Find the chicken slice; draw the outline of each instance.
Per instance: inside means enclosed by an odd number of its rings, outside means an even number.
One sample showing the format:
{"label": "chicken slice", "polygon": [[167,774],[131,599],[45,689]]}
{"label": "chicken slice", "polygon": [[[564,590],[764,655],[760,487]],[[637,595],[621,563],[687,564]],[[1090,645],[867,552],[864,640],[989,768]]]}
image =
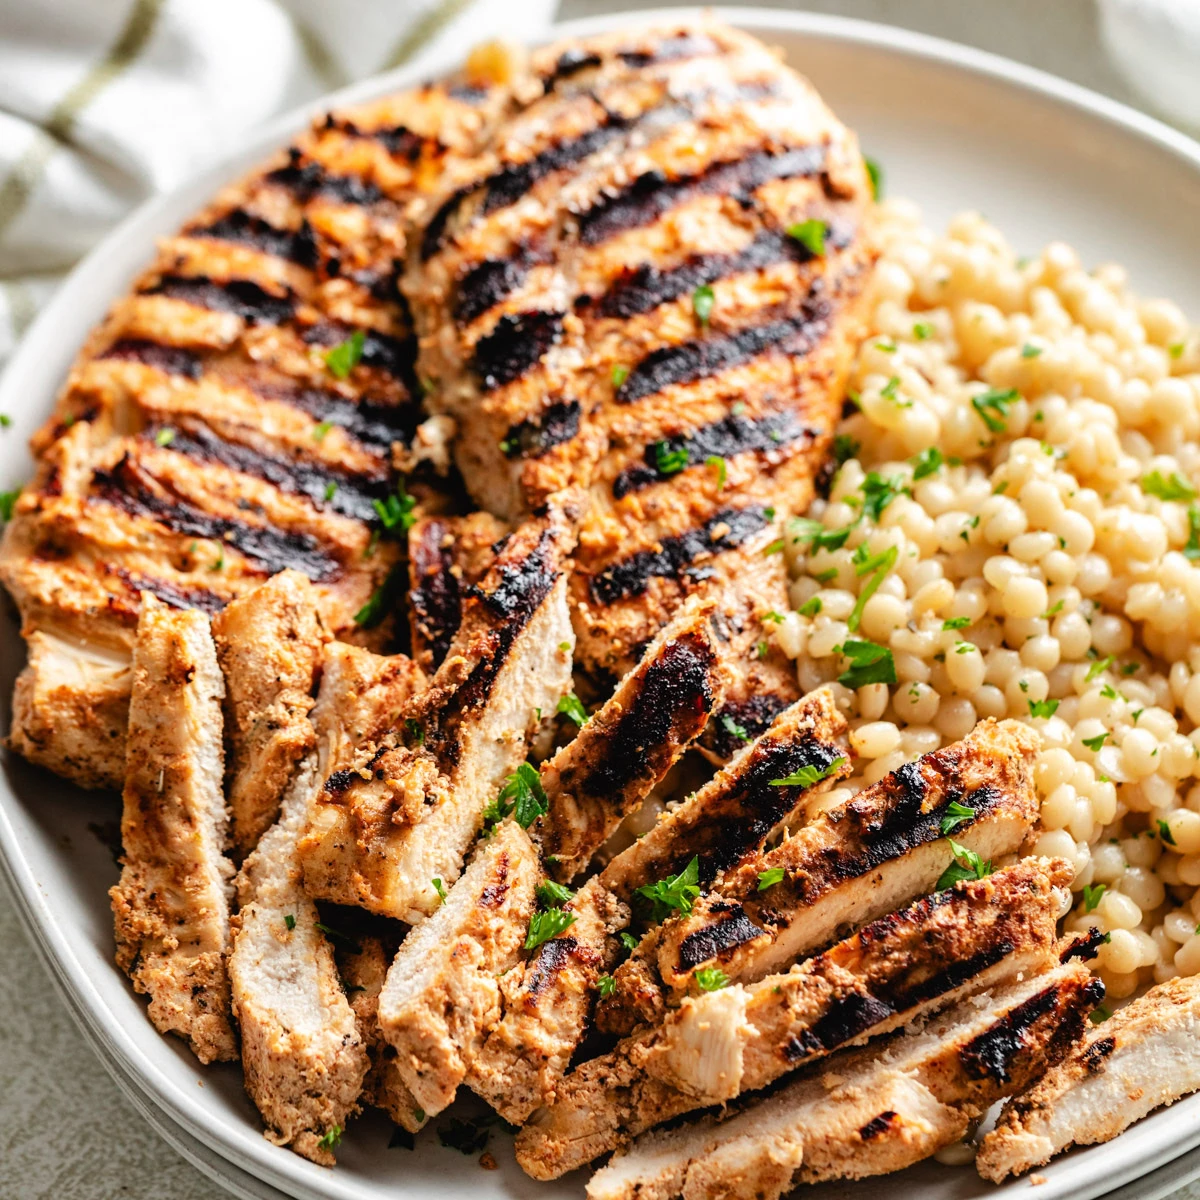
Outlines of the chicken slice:
{"label": "chicken slice", "polygon": [[628,924],[629,910],[593,877],[562,907],[576,918],[567,931],[542,944],[523,966],[507,974],[501,982],[504,999],[504,1015],[475,1058],[468,1076],[469,1086],[512,1124],[522,1124],[534,1109],[549,1100],[583,1038],[596,1000],[597,983],[602,972],[612,967],[617,952],[614,934]]}
{"label": "chicken slice", "polygon": [[430,1116],[449,1106],[489,1033],[502,1016],[501,977],[518,965],[535,903],[535,890],[541,874],[537,853],[527,833],[514,821],[504,821],[485,843],[439,908],[409,933],[389,969],[378,1003],[378,1023],[385,1039],[396,1051],[396,1068],[421,1109]]}
{"label": "chicken slice", "polygon": [[1049,971],[964,1000],[927,1020],[918,1032],[900,1033],[881,1046],[872,1045],[836,1058],[720,1122],[712,1117],[669,1131],[647,1134],[594,1175],[587,1188],[588,1200],[731,1200],[752,1195],[761,1200],[777,1200],[799,1183],[868,1177],[903,1169],[959,1139],[996,1099],[1021,1088],[1068,1053],[1081,1034],[1089,1012],[1103,995],[1103,986],[1082,963],[1068,962]]}
{"label": "chicken slice", "polygon": [[724,693],[724,675],[712,627],[715,606],[712,601],[690,602],[662,629],[635,669],[626,675],[608,701],[581,728],[575,738],[543,765],[540,775],[550,808],[533,829],[554,878],[567,882],[586,868],[593,854],[628,814],[636,810],[698,735]]}
{"label": "chicken slice", "polygon": [[932,1010],[1024,974],[1039,974],[1055,963],[1055,930],[1063,887],[1069,886],[1073,871],[1066,862],[1029,859],[979,881],[963,882],[881,919],[804,964],[749,986],[736,984],[688,999],[661,1024],[622,1040],[611,1052],[583,1063],[558,1086],[553,1104],[536,1115],[517,1140],[517,1155],[525,1170],[538,1178],[558,1177],[667,1119],[761,1088],[819,1057],[895,1029]]}
{"label": "chicken slice", "polygon": [[487,512],[479,511],[460,517],[436,516],[421,518],[414,523],[408,534],[410,589],[408,595],[413,657],[424,670],[431,673],[441,665],[461,622],[464,594],[484,576],[494,560],[496,547],[509,532],[509,527]]}
{"label": "chicken slice", "polygon": [[[903,766],[835,808],[823,812],[775,847],[728,872],[689,909],[654,928],[616,973],[615,1004],[604,1006],[599,1015],[606,1032],[624,1033],[677,1004],[694,988],[695,971],[714,964],[732,979],[750,982],[785,967],[798,957],[932,889],[955,857],[941,829],[948,817],[954,841],[986,860],[1017,850],[1037,816],[1038,804],[1031,777],[1038,737],[1022,723],[985,720],[961,741]],[[761,886],[782,871],[777,883]]]}
{"label": "chicken slice", "polygon": [[766,841],[804,799],[809,790],[773,785],[772,781],[809,768],[826,781],[849,773],[848,752],[838,742],[848,728],[830,689],[822,687],[780,714],[761,738],[741,750],[731,762],[700,789],[662,817],[655,826],[610,862],[602,874],[607,887],[628,900],[637,885],[681,871],[693,856],[698,857],[698,879],[707,888],[715,878],[761,850]]}
{"label": "chicken slice", "polygon": [[251,592],[232,601],[213,620],[212,628],[219,662],[226,681],[226,740],[231,754],[227,766],[232,849],[240,856],[247,854],[278,815],[281,798],[294,773],[296,764],[314,748],[316,736],[309,718],[316,675],[329,634],[320,618],[320,595],[308,579],[297,571],[285,570]]}
{"label": "chicken slice", "polygon": [[415,923],[436,909],[440,899],[431,881],[439,877],[447,888],[461,875],[463,861],[483,823],[485,807],[525,757],[529,735],[570,686],[572,638],[563,565],[574,535],[566,510],[553,506],[545,515],[523,525],[505,542],[489,572],[466,600],[461,628],[428,690],[404,709],[398,729],[327,780],[300,847],[306,883],[312,895]]}
{"label": "chicken slice", "polygon": [[179,1033],[202,1062],[236,1059],[238,1053],[230,1020],[230,991],[225,958],[230,943],[229,906],[232,866],[223,853],[228,819],[222,792],[223,764],[221,701],[224,691],[207,618],[199,612],[174,609],[144,594],[135,643],[122,829],[123,856],[120,882],[110,890],[115,923],[118,965],[130,976],[135,990],[150,995],[149,1016],[159,1031]]}
{"label": "chicken slice", "polygon": [[125,776],[126,736],[133,671],[127,653],[106,653],[103,649],[35,630],[27,634],[27,663],[15,682],[9,746],[30,761],[50,769],[84,787],[120,790]]}
{"label": "chicken slice", "polygon": [[1082,1044],[1031,1087],[1007,1104],[994,1130],[985,1136],[975,1163],[981,1177],[997,1183],[1044,1163],[1074,1145],[1091,1145],[1107,1142],[1152,1111],[1200,1089],[1200,976],[1174,978],[1152,989],[1088,1032]]}
{"label": "chicken slice", "polygon": [[395,944],[389,947],[380,936],[370,934],[357,936],[354,945],[338,955],[339,968],[355,1018],[358,1031],[366,1047],[371,1066],[363,1082],[361,1102],[381,1109],[397,1124],[412,1133],[419,1132],[428,1119],[404,1082],[397,1065],[395,1050],[384,1038],[378,1022],[378,1004],[389,965],[395,955]]}
{"label": "chicken slice", "polygon": [[[355,1112],[369,1064],[365,1040],[344,990],[316,905],[304,890],[296,846],[325,779],[351,754],[361,733],[375,733],[424,683],[421,673],[402,656],[390,659],[335,642],[326,648],[320,691],[312,714],[313,730],[302,740],[316,743],[298,769],[282,801],[280,816],[244,862],[236,883],[240,902],[230,963],[234,1008],[240,1026],[246,1088],[264,1118],[267,1138],[324,1165],[335,1161],[327,1136]],[[247,606],[258,595],[271,607],[278,597],[265,587],[246,598]],[[263,771],[274,772],[274,764],[266,756],[258,760]]]}

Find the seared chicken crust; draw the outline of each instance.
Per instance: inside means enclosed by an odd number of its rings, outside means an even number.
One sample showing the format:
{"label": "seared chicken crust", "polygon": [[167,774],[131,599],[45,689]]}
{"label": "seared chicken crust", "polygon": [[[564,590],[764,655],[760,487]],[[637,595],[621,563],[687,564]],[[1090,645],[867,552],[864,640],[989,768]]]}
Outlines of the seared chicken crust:
{"label": "seared chicken crust", "polygon": [[230,1017],[230,991],[225,959],[230,939],[229,914],[231,864],[224,854],[228,818],[222,793],[223,761],[221,704],[223,688],[208,621],[201,612],[173,610],[150,595],[143,597],[135,647],[122,824],[122,869],[120,882],[110,890],[115,926],[118,965],[129,975],[136,990],[150,996],[149,1014],[157,1029],[184,1037],[202,1063],[238,1057]]}

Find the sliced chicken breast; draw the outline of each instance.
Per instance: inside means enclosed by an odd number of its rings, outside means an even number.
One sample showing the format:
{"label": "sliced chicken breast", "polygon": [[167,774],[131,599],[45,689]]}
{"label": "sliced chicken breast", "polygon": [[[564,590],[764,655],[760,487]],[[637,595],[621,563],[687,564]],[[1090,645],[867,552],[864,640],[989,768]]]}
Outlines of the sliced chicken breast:
{"label": "sliced chicken breast", "polygon": [[579,1065],[556,1089],[554,1102],[536,1115],[517,1140],[518,1161],[535,1178],[556,1178],[664,1121],[769,1085],[786,1073],[848,1045],[892,1031],[930,1011],[1017,977],[1038,975],[1056,964],[1055,931],[1064,888],[1069,886],[1073,871],[1065,861],[1027,860],[984,879],[959,884],[876,921],[814,959],[749,986],[736,984],[689,998],[661,1024],[621,1040],[613,1050]]}
{"label": "sliced chicken breast", "polygon": [[157,1029],[184,1037],[201,1062],[236,1059],[237,1048],[230,1020],[230,991],[225,959],[230,943],[229,908],[232,867],[224,852],[228,818],[222,793],[223,763],[221,702],[224,690],[207,618],[202,613],[172,609],[151,596],[143,596],[134,654],[122,831],[123,856],[120,882],[110,890],[115,926],[118,965],[130,976],[135,990],[150,995],[149,1014]]}
{"label": "sliced chicken breast", "polygon": [[384,1037],[395,1050],[397,1071],[426,1115],[440,1113],[453,1099],[488,1035],[502,1016],[501,981],[503,974],[517,966],[535,904],[535,890],[541,875],[537,854],[527,834],[515,821],[507,820],[482,844],[474,860],[437,910],[408,934],[390,967],[378,1004],[378,1021]]}
{"label": "sliced chicken breast", "polygon": [[1093,1145],[1109,1141],[1152,1111],[1200,1089],[1200,976],[1176,978],[1156,986],[1089,1030],[1083,1042],[1028,1090],[1009,1101],[993,1131],[985,1135],[975,1162],[981,1177],[997,1183],[1044,1163],[1073,1145]]}
{"label": "sliced chicken breast", "polygon": [[278,815],[280,802],[299,761],[315,748],[316,736],[308,716],[314,702],[313,693],[325,643],[330,639],[319,614],[320,595],[305,576],[289,569],[278,574],[261,587],[231,602],[213,621],[213,635],[226,686],[226,739],[229,750],[228,787],[232,845],[239,857],[247,854]]}
{"label": "sliced chicken breast", "polygon": [[712,626],[715,604],[700,600],[686,605],[649,646],[637,667],[623,679],[614,693],[567,744],[541,768],[541,778],[550,808],[533,829],[554,877],[567,882],[586,868],[595,852],[628,814],[637,810],[704,727],[724,692],[724,675]]}
{"label": "sliced chicken breast", "polygon": [[414,923],[435,910],[441,900],[431,881],[436,877],[448,888],[460,875],[464,858],[484,822],[484,811],[508,777],[524,761],[530,734],[569,688],[572,639],[563,566],[574,535],[566,510],[556,507],[522,526],[508,539],[485,578],[467,597],[462,623],[449,652],[426,692],[404,710],[395,733],[361,752],[352,765],[329,776],[299,849],[310,894]]}
{"label": "sliced chicken breast", "polygon": [[955,856],[943,832],[943,822],[957,843],[986,860],[1017,850],[1037,817],[1038,804],[1031,777],[1037,736],[1022,723],[985,720],[961,741],[905,765],[836,808],[821,813],[775,847],[727,873],[686,912],[668,919],[645,936],[634,955],[616,971],[616,1002],[599,1013],[604,1029],[620,1034],[678,1004],[694,987],[695,971],[716,965],[733,980],[753,982],[831,941],[840,930],[853,929],[932,889]]}
{"label": "sliced chicken breast", "polygon": [[1021,1088],[1067,1054],[1082,1032],[1089,1012],[1103,995],[1103,985],[1079,962],[1069,962],[1050,971],[965,1000],[928,1020],[919,1031],[895,1035],[890,1041],[836,1057],[765,1098],[720,1121],[710,1117],[690,1126],[646,1135],[595,1175],[586,1187],[589,1200],[730,1200],[747,1196],[776,1200],[800,1183],[869,1177],[902,1169],[959,1139],[995,1099]]}

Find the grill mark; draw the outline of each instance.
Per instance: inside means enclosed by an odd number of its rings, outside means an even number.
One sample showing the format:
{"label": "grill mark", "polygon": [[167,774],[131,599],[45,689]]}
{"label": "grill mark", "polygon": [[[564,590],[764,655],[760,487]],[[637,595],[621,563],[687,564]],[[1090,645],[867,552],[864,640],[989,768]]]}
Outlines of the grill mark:
{"label": "grill mark", "polygon": [[719,46],[708,37],[682,32],[658,43],[651,51],[619,51],[618,55],[628,66],[637,69],[664,62],[678,61],[687,58],[719,54]]}
{"label": "grill mark", "polygon": [[317,265],[318,257],[316,241],[311,227],[305,219],[296,231],[279,228],[241,208],[237,208],[207,225],[192,227],[184,231],[187,237],[226,241],[248,246],[265,254],[284,259],[310,269]]}
{"label": "grill mark", "polygon": [[562,53],[557,60],[551,72],[543,77],[543,90],[546,95],[553,90],[558,83],[584,70],[599,66],[603,63],[600,55],[586,52],[579,48],[570,48]]}
{"label": "grill mark", "polygon": [[345,176],[328,173],[320,163],[312,160],[305,161],[303,152],[293,146],[289,151],[290,160],[288,165],[269,172],[265,177],[266,182],[287,189],[302,203],[307,203],[319,195],[326,196],[348,205],[363,206],[374,204],[384,199],[384,194],[376,185],[357,176]]}
{"label": "grill mark", "polygon": [[322,126],[322,130],[340,132],[348,137],[378,142],[393,156],[415,163],[427,144],[439,151],[446,148],[436,139],[426,138],[402,124],[394,126],[369,129],[364,129],[351,120],[329,113]]}
{"label": "grill mark", "polygon": [[1116,1037],[1109,1036],[1097,1040],[1088,1046],[1081,1057],[1083,1065],[1089,1074],[1099,1074],[1106,1068],[1106,1059],[1112,1054],[1116,1047]]}
{"label": "grill mark", "polygon": [[156,285],[141,290],[143,295],[159,295],[211,311],[230,312],[250,324],[279,325],[291,319],[295,311],[294,300],[289,296],[278,296],[269,292],[253,281],[244,279],[217,282],[205,276],[185,276],[163,274]]}
{"label": "grill mark", "polygon": [[557,975],[569,965],[570,960],[574,957],[586,962],[598,961],[599,955],[589,948],[582,947],[574,936],[565,936],[552,939],[543,944],[540,952],[531,964],[524,981],[525,993],[531,997],[536,997],[552,985]]}
{"label": "grill mark", "polygon": [[584,793],[595,795],[618,793],[643,774],[648,762],[680,742],[681,736],[690,735],[711,710],[713,701],[712,679],[716,661],[711,648],[701,636],[690,634],[665,642],[659,655],[646,667],[636,698],[611,729],[603,755],[585,776],[580,786]]}
{"label": "grill mark", "polygon": [[223,542],[273,575],[289,567],[299,570],[315,581],[327,580],[338,573],[339,565],[311,535],[283,530],[273,526],[253,526],[240,521],[209,514],[178,498],[166,498],[151,490],[139,468],[125,455],[112,469],[95,472],[93,481],[97,497],[132,515],[152,519],[175,533]]}
{"label": "grill mark", "polygon": [[211,616],[220,612],[227,603],[227,599],[207,589],[196,587],[185,587],[159,578],[132,572],[123,567],[115,567],[115,574],[135,592],[147,591],[163,602],[181,609],[197,609]]}
{"label": "grill mark", "polygon": [[448,95],[455,99],[471,104],[481,103],[489,96],[489,89],[485,86],[479,86],[462,83],[453,85],[448,88]]}
{"label": "grill mark", "polygon": [[528,418],[509,427],[501,446],[508,459],[540,456],[556,446],[569,441],[578,434],[582,406],[574,399],[552,403],[535,418]]}
{"label": "grill mark", "polygon": [[808,353],[827,332],[831,315],[830,305],[811,293],[800,312],[728,333],[660,348],[650,353],[635,366],[615,394],[618,403],[628,404],[661,392],[667,387],[689,385],[732,369],[766,354],[802,355]]}
{"label": "grill mark", "polygon": [[679,952],[679,969],[683,971],[695,969],[704,963],[764,935],[764,930],[753,923],[740,905],[713,905],[712,912],[725,910],[726,914],[719,919],[687,935],[681,942]]}
{"label": "grill mark", "polygon": [[834,997],[825,1014],[809,1028],[791,1037],[782,1049],[785,1058],[793,1064],[814,1054],[843,1045],[863,1032],[895,1015],[895,1008],[880,998],[868,993],[854,993]]}
{"label": "grill mark", "polygon": [[[688,466],[703,464],[709,457],[731,458],[744,453],[768,453],[802,441],[808,444],[815,436],[816,432],[801,424],[794,413],[789,410],[754,418],[734,414],[695,430],[686,437],[665,439],[667,452],[686,452]],[[624,469],[614,481],[612,491],[616,499],[673,476],[676,472],[664,472],[658,465],[660,440],[645,445],[641,464]]]}
{"label": "grill mark", "polygon": [[536,549],[516,563],[500,563],[497,569],[500,577],[494,589],[489,593],[473,583],[466,586],[465,594],[479,600],[496,616],[505,620],[517,619],[525,623],[548,593],[557,574],[550,566],[543,551],[545,538],[544,534]]}
{"label": "grill mark", "polygon": [[472,367],[484,390],[490,391],[513,382],[533,369],[547,352],[561,338],[563,317],[562,313],[535,310],[502,316],[492,330],[475,344]]}
{"label": "grill mark", "polygon": [[486,260],[473,267],[464,274],[457,284],[452,312],[457,321],[467,324],[484,314],[522,286],[531,268],[540,259],[526,251],[520,251],[511,258],[500,260]]}
{"label": "grill mark", "polygon": [[660,549],[640,551],[610,566],[589,581],[589,589],[594,601],[607,605],[645,593],[652,578],[678,579],[687,573],[693,581],[711,577],[712,570],[692,565],[702,556],[735,548],[769,524],[766,509],[759,505],[722,509],[701,526],[662,540]]}
{"label": "grill mark", "polygon": [[[416,361],[417,345],[415,336],[399,338],[368,328],[360,328],[365,337],[359,362],[363,365],[381,370],[403,382],[411,395],[419,395],[420,390],[416,374]],[[304,343],[325,346],[337,346],[349,338],[357,331],[354,327],[333,321],[320,321],[304,329],[302,336]]]}
{"label": "grill mark", "polygon": [[452,572],[453,558],[450,545],[446,544],[447,526],[440,521],[431,520],[422,526],[420,537],[409,540],[410,566],[413,582],[409,597],[414,623],[429,651],[435,670],[445,658],[454,635],[461,622],[461,591],[458,577]]}
{"label": "grill mark", "polygon": [[[373,506],[373,499],[382,499],[390,492],[390,482],[384,472],[367,475],[338,470],[301,457],[285,458],[267,454],[239,443],[225,440],[207,426],[190,424],[186,429],[174,429],[167,449],[194,460],[218,463],[232,470],[267,481],[284,493],[305,496],[319,508],[364,522],[376,521],[379,517]],[[155,445],[155,434],[164,426],[154,426],[147,430],[144,440]],[[326,489],[330,483],[336,483],[337,489],[332,498],[326,499]]]}
{"label": "grill mark", "polygon": [[671,209],[697,196],[713,194],[737,198],[748,197],[761,186],[775,180],[814,176],[824,168],[826,150],[822,145],[810,145],[780,151],[758,150],[738,159],[713,162],[696,174],[669,179],[662,171],[646,172],[624,188],[601,199],[578,217],[579,237],[584,245],[594,246],[621,233],[653,223]]}
{"label": "grill mark", "polygon": [[1090,927],[1084,935],[1073,942],[1060,954],[1060,961],[1064,963],[1076,958],[1085,961],[1093,960],[1097,955],[1100,946],[1104,944],[1108,938],[1107,933],[1101,933],[1096,927]]}
{"label": "grill mark", "polygon": [[714,752],[724,758],[729,758],[746,743],[727,729],[722,718],[728,716],[732,722],[745,730],[752,742],[771,725],[777,716],[794,702],[794,697],[771,692],[760,692],[747,697],[726,701],[706,727],[705,740]]}
{"label": "grill mark", "polygon": [[897,1117],[897,1112],[889,1110],[880,1114],[865,1124],[859,1131],[860,1139],[865,1142],[871,1141],[887,1132]]}
{"label": "grill mark", "polygon": [[200,358],[193,352],[187,349],[140,338],[119,338],[98,355],[98,359],[140,362],[169,374],[195,380],[200,378],[202,371]]}

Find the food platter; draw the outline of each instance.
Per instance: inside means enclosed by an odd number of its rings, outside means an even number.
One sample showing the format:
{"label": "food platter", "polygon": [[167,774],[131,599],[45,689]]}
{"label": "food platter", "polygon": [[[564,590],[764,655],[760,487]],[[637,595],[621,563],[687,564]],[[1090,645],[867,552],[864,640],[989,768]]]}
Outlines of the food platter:
{"label": "food platter", "polygon": [[[736,9],[725,17],[785,50],[886,169],[889,190],[919,202],[934,227],[964,208],[982,208],[1024,253],[1060,237],[1073,242],[1088,265],[1119,257],[1142,294],[1171,296],[1191,314],[1200,313],[1200,290],[1190,266],[1200,257],[1200,147],[1145,117],[1015,64],[883,27],[803,15]],[[324,1197],[513,1195],[581,1196],[582,1174],[540,1188],[523,1177],[496,1135],[498,1170],[490,1173],[425,1136],[415,1152],[389,1148],[387,1123],[373,1118],[352,1125],[332,1173],[267,1144],[234,1069],[199,1069],[181,1044],[161,1039],[144,1019],[142,1002],[113,968],[105,889],[116,879],[109,850],[94,831],[119,816],[113,803],[86,796],[8,756],[0,792],[0,857],[25,919],[71,1009],[100,1055],[179,1148],[195,1145],[194,1160],[232,1165],[219,1182],[249,1194]],[[311,110],[286,117],[182,189],[139,210],[77,269],[27,338],[0,385],[0,408],[16,421],[0,453],[0,486],[11,487],[30,472],[23,442],[46,415],[59,383],[85,334],[147,258],[153,238],[174,228],[219,187],[283,142],[307,120]],[[1200,1143],[1200,1096],[1144,1121],[1107,1148],[1072,1154],[1043,1170],[1042,1197],[1093,1197],[1153,1171]],[[929,1164],[896,1178],[897,1190],[949,1198],[994,1193],[974,1173]],[[428,63],[367,82],[318,105],[359,101],[434,76],[449,63]],[[20,664],[21,644],[11,624],[0,648],[5,696]],[[562,36],[585,35],[613,26],[617,19],[599,18],[559,28]],[[879,1186],[869,1182],[825,1189],[841,1196]],[[266,1191],[249,1191],[234,1172],[262,1181]]]}

